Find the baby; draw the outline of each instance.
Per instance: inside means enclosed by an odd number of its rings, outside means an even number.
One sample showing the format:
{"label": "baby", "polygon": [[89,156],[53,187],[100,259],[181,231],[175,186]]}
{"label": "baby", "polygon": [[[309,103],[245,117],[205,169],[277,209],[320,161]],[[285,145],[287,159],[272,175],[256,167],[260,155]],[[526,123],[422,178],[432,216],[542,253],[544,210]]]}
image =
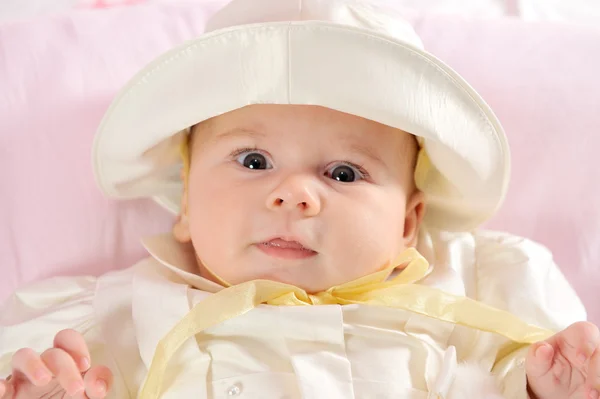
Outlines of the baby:
{"label": "baby", "polygon": [[350,0],[235,0],[212,19],[204,36],[168,53],[142,71],[115,100],[99,130],[94,151],[94,165],[100,187],[114,198],[151,197],[179,215],[171,233],[143,240],[151,256],[128,269],[101,276],[54,279],[16,293],[0,314],[0,378],[0,398],[246,397],[251,398],[597,398],[600,387],[600,334],[597,327],[585,321],[581,305],[543,247],[508,235],[473,230],[494,213],[505,194],[508,172],[507,142],[496,119],[476,93],[449,68],[419,48],[419,41],[406,23],[364,3]]}

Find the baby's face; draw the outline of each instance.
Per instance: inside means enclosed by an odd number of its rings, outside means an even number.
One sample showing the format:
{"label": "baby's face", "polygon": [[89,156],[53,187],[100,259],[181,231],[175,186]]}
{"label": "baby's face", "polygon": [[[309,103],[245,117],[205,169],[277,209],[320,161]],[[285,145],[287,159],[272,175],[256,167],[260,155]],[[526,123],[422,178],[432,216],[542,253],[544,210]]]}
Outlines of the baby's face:
{"label": "baby's face", "polygon": [[269,105],[252,105],[212,119],[196,127],[191,145],[191,168],[183,208],[188,210],[174,230],[178,239],[192,242],[199,260],[202,275],[210,277],[209,271],[231,284],[257,279],[268,279],[296,285],[310,292],[317,292],[373,272],[387,266],[407,247],[413,245],[423,211],[422,195],[413,188],[413,175],[417,147],[414,136],[362,118],[315,106]]}

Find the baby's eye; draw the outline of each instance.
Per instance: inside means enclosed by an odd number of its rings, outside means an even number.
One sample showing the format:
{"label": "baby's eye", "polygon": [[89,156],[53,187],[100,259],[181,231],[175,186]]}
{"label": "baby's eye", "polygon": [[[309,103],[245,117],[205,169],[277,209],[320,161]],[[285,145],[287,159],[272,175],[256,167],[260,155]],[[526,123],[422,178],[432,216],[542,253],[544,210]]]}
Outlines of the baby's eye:
{"label": "baby's eye", "polygon": [[346,164],[339,164],[332,167],[327,171],[326,175],[334,180],[346,183],[354,182],[365,178],[364,174],[359,167]]}
{"label": "baby's eye", "polygon": [[249,169],[257,169],[259,170],[264,169],[271,169],[272,166],[264,155],[258,152],[254,151],[245,151],[237,155],[236,161],[243,166]]}

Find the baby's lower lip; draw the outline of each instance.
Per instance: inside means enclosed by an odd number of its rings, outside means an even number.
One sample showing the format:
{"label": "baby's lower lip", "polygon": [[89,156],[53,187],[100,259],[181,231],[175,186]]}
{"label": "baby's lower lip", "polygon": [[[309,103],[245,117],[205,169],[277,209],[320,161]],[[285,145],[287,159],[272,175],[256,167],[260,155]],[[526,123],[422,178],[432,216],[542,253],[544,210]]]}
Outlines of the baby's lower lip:
{"label": "baby's lower lip", "polygon": [[256,244],[257,248],[267,255],[277,258],[284,259],[303,259],[315,256],[317,252],[303,247],[303,246],[295,242],[287,242],[280,240],[272,240],[272,241]]}

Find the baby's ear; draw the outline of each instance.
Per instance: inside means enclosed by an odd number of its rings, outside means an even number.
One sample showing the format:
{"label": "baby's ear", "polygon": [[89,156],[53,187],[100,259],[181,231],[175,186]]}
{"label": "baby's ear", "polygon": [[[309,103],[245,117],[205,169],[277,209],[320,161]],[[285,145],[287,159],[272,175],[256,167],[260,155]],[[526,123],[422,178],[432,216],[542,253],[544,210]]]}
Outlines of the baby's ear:
{"label": "baby's ear", "polygon": [[189,226],[188,219],[186,215],[179,215],[177,220],[173,227],[172,231],[173,235],[178,242],[183,243],[189,243],[191,240],[191,236]]}
{"label": "baby's ear", "polygon": [[191,240],[191,236],[190,232],[188,219],[187,214],[187,198],[188,194],[187,185],[187,175],[184,169],[182,167],[181,176],[183,186],[183,190],[181,202],[181,210],[179,215],[173,227],[172,232],[176,240],[182,243],[189,243]]}
{"label": "baby's ear", "polygon": [[406,205],[404,228],[404,236],[403,236],[406,247],[415,247],[417,244],[418,233],[424,216],[425,210],[424,194],[420,190],[416,190],[409,198]]}

